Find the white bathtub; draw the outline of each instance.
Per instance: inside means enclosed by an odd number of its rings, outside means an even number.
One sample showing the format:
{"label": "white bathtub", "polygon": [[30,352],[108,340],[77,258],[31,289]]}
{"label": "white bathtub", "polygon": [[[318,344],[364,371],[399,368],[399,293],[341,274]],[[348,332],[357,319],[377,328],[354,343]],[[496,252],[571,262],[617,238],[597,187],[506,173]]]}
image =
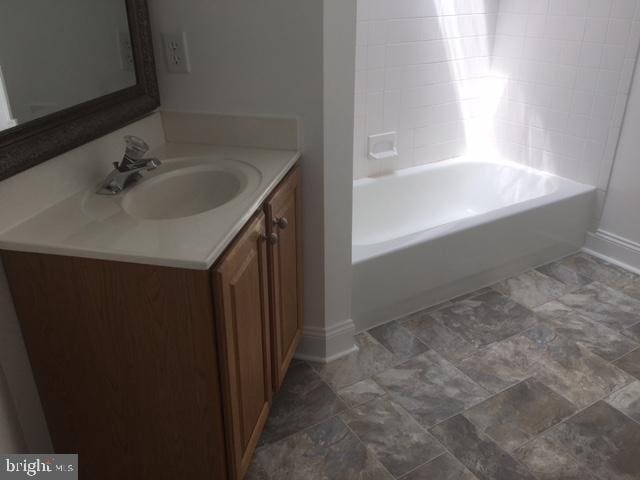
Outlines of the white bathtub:
{"label": "white bathtub", "polygon": [[354,181],[353,230],[353,318],[359,331],[490,284],[509,276],[576,251],[583,245],[595,203],[595,188],[508,162],[467,160],[461,158],[403,170],[381,177]]}

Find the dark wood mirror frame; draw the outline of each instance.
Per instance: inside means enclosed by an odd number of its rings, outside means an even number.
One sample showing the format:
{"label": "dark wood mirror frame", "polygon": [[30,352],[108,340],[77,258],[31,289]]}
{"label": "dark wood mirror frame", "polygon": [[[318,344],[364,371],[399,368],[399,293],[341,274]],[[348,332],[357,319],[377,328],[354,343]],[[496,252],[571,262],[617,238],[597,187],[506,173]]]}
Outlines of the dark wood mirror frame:
{"label": "dark wood mirror frame", "polygon": [[125,0],[127,8],[137,81],[136,85],[71,107],[0,132],[0,181],[122,127],[152,112],[160,105],[147,0]]}

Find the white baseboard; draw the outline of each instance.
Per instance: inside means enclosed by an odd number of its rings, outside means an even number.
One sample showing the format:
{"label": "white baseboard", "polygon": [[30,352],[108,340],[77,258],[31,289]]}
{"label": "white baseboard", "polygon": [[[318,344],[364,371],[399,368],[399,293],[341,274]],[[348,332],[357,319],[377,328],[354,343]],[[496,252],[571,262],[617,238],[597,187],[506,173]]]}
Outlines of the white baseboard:
{"label": "white baseboard", "polygon": [[601,258],[612,263],[634,272],[640,274],[640,244],[603,230],[599,230],[594,233],[592,232],[588,233],[585,247],[583,249],[585,252]]}
{"label": "white baseboard", "polygon": [[303,360],[324,363],[328,363],[358,350],[354,343],[355,327],[354,323],[350,318],[344,321],[326,328],[312,326],[305,328],[301,342],[297,352],[295,358]]}

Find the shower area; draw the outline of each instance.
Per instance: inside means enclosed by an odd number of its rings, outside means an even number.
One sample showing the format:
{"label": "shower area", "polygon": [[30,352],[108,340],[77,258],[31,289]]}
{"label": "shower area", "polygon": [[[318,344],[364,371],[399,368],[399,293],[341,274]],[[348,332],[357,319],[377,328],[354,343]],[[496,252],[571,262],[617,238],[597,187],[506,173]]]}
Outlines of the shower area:
{"label": "shower area", "polygon": [[353,318],[359,331],[482,287],[581,249],[587,232],[597,223],[607,190],[640,44],[640,0],[358,0],[355,97],[353,243]]}

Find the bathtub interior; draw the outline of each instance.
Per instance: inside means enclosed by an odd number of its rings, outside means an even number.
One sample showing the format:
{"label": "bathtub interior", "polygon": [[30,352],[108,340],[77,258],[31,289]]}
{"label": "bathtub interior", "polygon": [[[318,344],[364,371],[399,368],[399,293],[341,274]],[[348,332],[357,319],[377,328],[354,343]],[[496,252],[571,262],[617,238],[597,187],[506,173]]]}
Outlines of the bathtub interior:
{"label": "bathtub interior", "polygon": [[405,169],[374,179],[364,179],[354,182],[353,213],[353,242],[355,246],[376,244],[405,236],[459,220],[488,212],[553,193],[557,188],[557,178],[551,175],[507,162],[475,161],[463,159],[453,159],[436,164]]}

